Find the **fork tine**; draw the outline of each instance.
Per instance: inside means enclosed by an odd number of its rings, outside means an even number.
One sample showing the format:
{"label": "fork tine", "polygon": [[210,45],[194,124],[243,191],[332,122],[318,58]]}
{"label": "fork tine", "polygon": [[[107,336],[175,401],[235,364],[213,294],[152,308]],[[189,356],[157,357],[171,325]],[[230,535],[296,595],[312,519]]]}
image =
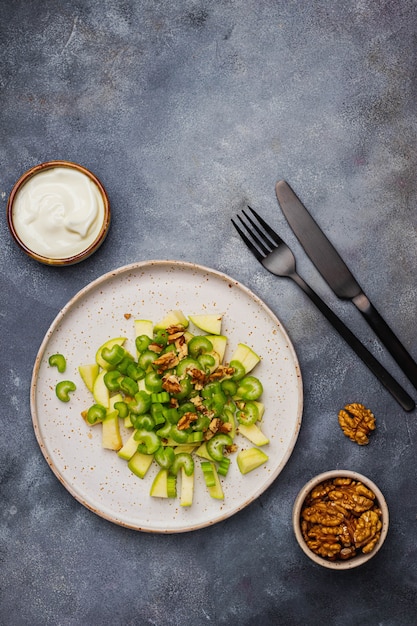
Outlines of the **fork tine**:
{"label": "fork tine", "polygon": [[[271,238],[275,245],[279,245],[282,243],[282,239],[279,236],[265,221],[255,210],[248,206],[248,208]],[[257,227],[255,223],[251,221],[252,225],[256,228],[258,232],[260,232],[259,227]],[[249,220],[251,219],[247,216]]]}
{"label": "fork tine", "polygon": [[274,245],[256,225],[246,213],[242,209],[242,213],[246,219],[255,229],[259,236],[255,233],[249,227],[244,221],[240,215],[237,216],[242,225],[245,227],[253,241],[258,247],[262,253],[264,257],[270,253],[274,247]]}
{"label": "fork tine", "polygon": [[[258,237],[251,231],[251,236],[256,239],[262,248],[266,255],[273,250],[276,246],[275,242],[266,234],[244,210],[241,211],[247,220],[259,235]],[[261,219],[254,210],[248,207],[257,217]]]}
{"label": "fork tine", "polygon": [[[249,249],[254,255],[260,263],[264,259],[264,255],[260,253],[253,243],[246,235],[237,224],[233,219],[231,219],[232,223],[240,236]],[[240,217],[238,215],[238,217],[242,223],[243,225],[243,223]]]}

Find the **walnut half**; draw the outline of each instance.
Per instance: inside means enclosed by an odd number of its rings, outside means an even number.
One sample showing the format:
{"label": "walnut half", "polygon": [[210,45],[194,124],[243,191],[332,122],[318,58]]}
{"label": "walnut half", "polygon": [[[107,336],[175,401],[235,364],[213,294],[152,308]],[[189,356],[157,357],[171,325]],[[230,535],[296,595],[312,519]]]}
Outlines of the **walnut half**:
{"label": "walnut half", "polygon": [[338,414],[338,420],[344,434],[351,440],[355,442],[359,445],[367,445],[369,442],[369,435],[376,427],[375,417],[372,412],[363,405],[358,403],[353,403],[345,406]]}

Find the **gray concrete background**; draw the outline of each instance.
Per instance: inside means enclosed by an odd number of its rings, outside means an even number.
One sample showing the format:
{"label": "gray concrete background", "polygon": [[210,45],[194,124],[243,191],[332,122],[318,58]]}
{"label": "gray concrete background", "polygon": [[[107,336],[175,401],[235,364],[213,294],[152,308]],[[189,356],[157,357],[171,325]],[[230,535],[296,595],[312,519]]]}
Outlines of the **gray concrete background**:
{"label": "gray concrete background", "polygon": [[[1,299],[0,559],[0,622],[5,625],[243,625],[412,625],[417,620],[417,413],[404,413],[293,283],[272,277],[254,260],[234,232],[229,219],[248,202],[276,227],[295,251],[300,272],[413,395],[417,395],[352,305],[337,300],[303,253],[279,209],[274,192],[275,180],[288,179],[342,254],[363,287],[416,358],[415,324],[417,291],[416,178],[416,2],[410,1],[179,0],[62,0],[3,0],[0,4],[0,196],[4,216],[8,195],[15,181],[27,168],[48,159],[68,159],[89,167],[106,185],[113,212],[111,231],[103,247],[85,263],[61,270],[43,266],[27,258],[11,240],[4,217],[0,223]],[[72,498],[48,468],[34,437],[29,406],[29,388],[33,363],[44,334],[62,306],[88,282],[119,266],[148,259],[176,259],[200,263],[224,272],[248,286],[272,308],[284,324],[296,348],[304,379],[305,404],[301,434],[287,466],[272,486],[250,507],[217,526],[182,535],[158,536],[124,529],[95,516]],[[359,570],[336,574],[313,565],[296,545],[291,528],[291,508],[298,490],[313,474],[339,466],[357,470],[375,480],[388,499],[391,515],[389,538],[373,561]],[[337,423],[337,410],[350,401],[362,402],[376,414],[377,428],[369,446],[361,449],[343,436]]]}

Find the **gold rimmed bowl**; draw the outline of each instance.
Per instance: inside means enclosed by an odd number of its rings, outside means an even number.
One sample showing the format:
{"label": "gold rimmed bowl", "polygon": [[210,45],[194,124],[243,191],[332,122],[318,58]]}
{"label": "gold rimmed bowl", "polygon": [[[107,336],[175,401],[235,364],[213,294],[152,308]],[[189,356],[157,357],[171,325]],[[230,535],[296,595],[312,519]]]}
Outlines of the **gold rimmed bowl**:
{"label": "gold rimmed bowl", "polygon": [[105,189],[97,177],[89,169],[69,161],[57,160],[42,163],[31,168],[22,175],[15,184],[9,196],[7,206],[7,220],[10,231],[15,241],[28,256],[47,265],[63,266],[75,264],[87,258],[101,246],[107,235],[110,224],[110,206],[108,197]]}

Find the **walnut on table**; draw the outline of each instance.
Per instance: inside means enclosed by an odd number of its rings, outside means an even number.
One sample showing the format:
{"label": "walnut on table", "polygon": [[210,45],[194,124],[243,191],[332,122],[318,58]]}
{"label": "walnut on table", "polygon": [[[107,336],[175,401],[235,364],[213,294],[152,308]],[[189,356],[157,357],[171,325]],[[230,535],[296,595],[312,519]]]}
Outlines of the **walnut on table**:
{"label": "walnut on table", "polygon": [[351,440],[360,445],[367,445],[369,442],[369,435],[376,427],[376,422],[373,413],[362,404],[358,403],[353,403],[345,406],[338,414],[338,420],[344,434]]}

